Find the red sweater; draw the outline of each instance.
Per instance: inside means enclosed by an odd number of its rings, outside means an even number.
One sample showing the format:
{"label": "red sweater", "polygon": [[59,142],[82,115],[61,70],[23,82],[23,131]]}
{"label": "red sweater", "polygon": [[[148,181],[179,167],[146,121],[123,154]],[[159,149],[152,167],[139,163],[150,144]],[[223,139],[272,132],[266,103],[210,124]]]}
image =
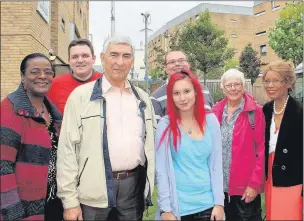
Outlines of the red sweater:
{"label": "red sweater", "polygon": [[[0,220],[44,220],[45,199],[47,194],[48,170],[51,147],[51,139],[43,120],[35,110],[25,92],[21,84],[18,89],[9,95],[1,103],[1,152],[0,156],[1,160],[1,184],[0,188],[1,192],[1,215]],[[61,115],[56,107],[51,104],[46,98],[44,102],[53,118],[55,128],[59,135],[59,129],[61,122]]]}
{"label": "red sweater", "polygon": [[81,81],[76,79],[71,73],[63,74],[55,78],[49,91],[47,94],[47,96],[51,101],[59,110],[63,115],[65,105],[68,98],[72,91],[77,87],[81,85],[95,80],[99,78],[102,74],[98,72],[94,72],[91,78],[86,81]]}

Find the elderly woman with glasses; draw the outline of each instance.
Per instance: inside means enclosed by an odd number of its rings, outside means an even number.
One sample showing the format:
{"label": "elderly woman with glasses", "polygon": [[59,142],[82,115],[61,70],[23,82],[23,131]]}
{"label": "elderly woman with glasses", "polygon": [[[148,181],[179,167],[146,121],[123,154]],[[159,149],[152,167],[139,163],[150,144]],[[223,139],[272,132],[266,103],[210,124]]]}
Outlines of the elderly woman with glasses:
{"label": "elderly woman with glasses", "polygon": [[303,153],[303,106],[295,100],[289,93],[295,88],[295,81],[296,79],[294,66],[292,62],[278,61],[270,63],[265,70],[262,77],[265,90],[271,101],[264,105],[263,109],[266,121],[265,139],[265,164],[266,186],[265,193],[266,201],[266,220],[303,220]]}
{"label": "elderly woman with glasses", "polygon": [[1,193],[1,216],[0,220],[46,220],[59,221],[63,220],[63,209],[61,201],[57,196],[56,167],[58,135],[61,122],[61,114],[45,96],[51,85],[54,75],[51,62],[45,55],[39,53],[35,53],[26,56],[22,61],[20,66],[21,78],[21,83],[17,89],[1,102],[1,175],[1,185],[0,189]]}
{"label": "elderly woman with glasses", "polygon": [[217,117],[221,126],[222,143],[223,169],[225,204],[225,210],[226,220],[230,221],[245,220],[261,220],[261,198],[260,194],[263,190],[264,178],[264,131],[265,125],[263,112],[261,106],[257,105],[252,96],[245,92],[245,83],[244,74],[236,69],[230,69],[224,73],[221,79],[221,88],[227,97],[213,106],[213,111]]}

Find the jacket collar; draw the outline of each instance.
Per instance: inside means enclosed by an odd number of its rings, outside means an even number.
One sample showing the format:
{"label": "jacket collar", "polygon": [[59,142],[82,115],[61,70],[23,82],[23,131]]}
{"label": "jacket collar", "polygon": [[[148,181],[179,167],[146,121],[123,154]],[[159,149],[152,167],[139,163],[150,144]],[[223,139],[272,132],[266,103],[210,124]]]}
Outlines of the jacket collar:
{"label": "jacket collar", "polygon": [[[14,112],[18,115],[23,116],[30,118],[44,119],[40,116],[40,115],[38,111],[35,109],[26,93],[22,84],[20,84],[18,88],[13,92],[8,95],[8,99],[12,102],[14,108]],[[48,99],[45,95],[44,99],[44,103],[46,106],[51,115],[52,116],[55,123],[61,123],[62,117],[61,113],[58,110]]]}
{"label": "jacket collar", "polygon": [[98,99],[103,99],[102,92],[102,77],[101,77],[99,78],[95,81],[95,82],[92,93],[90,99],[90,101],[94,101]]}
{"label": "jacket collar", "polygon": [[[92,93],[90,99],[90,101],[94,101],[100,99],[105,100],[105,98],[101,95],[103,95],[102,88],[102,77],[101,77],[97,79],[94,85]],[[132,91],[134,94],[137,100],[137,105],[138,103],[139,110],[144,121],[145,123],[145,117],[144,112],[147,105],[146,105],[145,101],[143,101],[136,89],[132,84],[128,81]]]}

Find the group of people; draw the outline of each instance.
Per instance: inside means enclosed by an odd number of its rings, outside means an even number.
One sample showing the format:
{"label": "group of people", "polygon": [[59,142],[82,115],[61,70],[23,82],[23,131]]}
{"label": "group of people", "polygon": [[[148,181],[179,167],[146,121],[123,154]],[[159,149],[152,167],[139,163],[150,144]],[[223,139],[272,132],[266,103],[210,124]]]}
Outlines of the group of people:
{"label": "group of people", "polygon": [[132,84],[127,77],[134,64],[135,47],[128,37],[110,37],[104,44],[100,58],[104,67],[104,73],[95,72],[93,68],[96,58],[91,42],[85,39],[72,40],[68,48],[68,59],[72,72],[56,76],[51,62],[44,54],[34,53],[26,56],[20,64],[21,82],[18,88],[7,96],[1,103],[1,220],[45,220],[50,221],[73,220],[142,220],[144,211],[153,205],[152,195],[156,178],[158,192],[156,220],[262,220],[261,207],[261,193],[265,192],[266,220],[303,220],[303,108],[290,94],[295,85],[295,71],[292,62],[281,61],[270,63],[263,73],[263,82],[266,93],[271,100],[262,107],[256,103],[252,95],[246,92],[244,73],[236,69],[227,70],[221,78],[221,86],[226,98],[214,105],[209,91],[192,72],[186,56],[182,51],[171,51],[166,54],[165,61],[168,82],[150,95]]}

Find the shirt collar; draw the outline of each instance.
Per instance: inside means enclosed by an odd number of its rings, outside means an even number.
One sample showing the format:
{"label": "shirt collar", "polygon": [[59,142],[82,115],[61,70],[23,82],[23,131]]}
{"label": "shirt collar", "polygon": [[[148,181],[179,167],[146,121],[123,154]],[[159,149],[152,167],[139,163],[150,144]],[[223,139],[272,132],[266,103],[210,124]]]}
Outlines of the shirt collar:
{"label": "shirt collar", "polygon": [[[102,92],[105,94],[113,87],[109,81],[107,79],[106,75],[104,74],[102,78]],[[132,91],[130,83],[126,78],[125,82],[125,86],[124,89],[128,89],[126,90],[130,92]]]}
{"label": "shirt collar", "polygon": [[[243,96],[241,102],[234,112],[239,111],[237,110],[242,110],[244,108],[245,100]],[[224,114],[228,115],[228,103],[227,101],[224,107]]]}

